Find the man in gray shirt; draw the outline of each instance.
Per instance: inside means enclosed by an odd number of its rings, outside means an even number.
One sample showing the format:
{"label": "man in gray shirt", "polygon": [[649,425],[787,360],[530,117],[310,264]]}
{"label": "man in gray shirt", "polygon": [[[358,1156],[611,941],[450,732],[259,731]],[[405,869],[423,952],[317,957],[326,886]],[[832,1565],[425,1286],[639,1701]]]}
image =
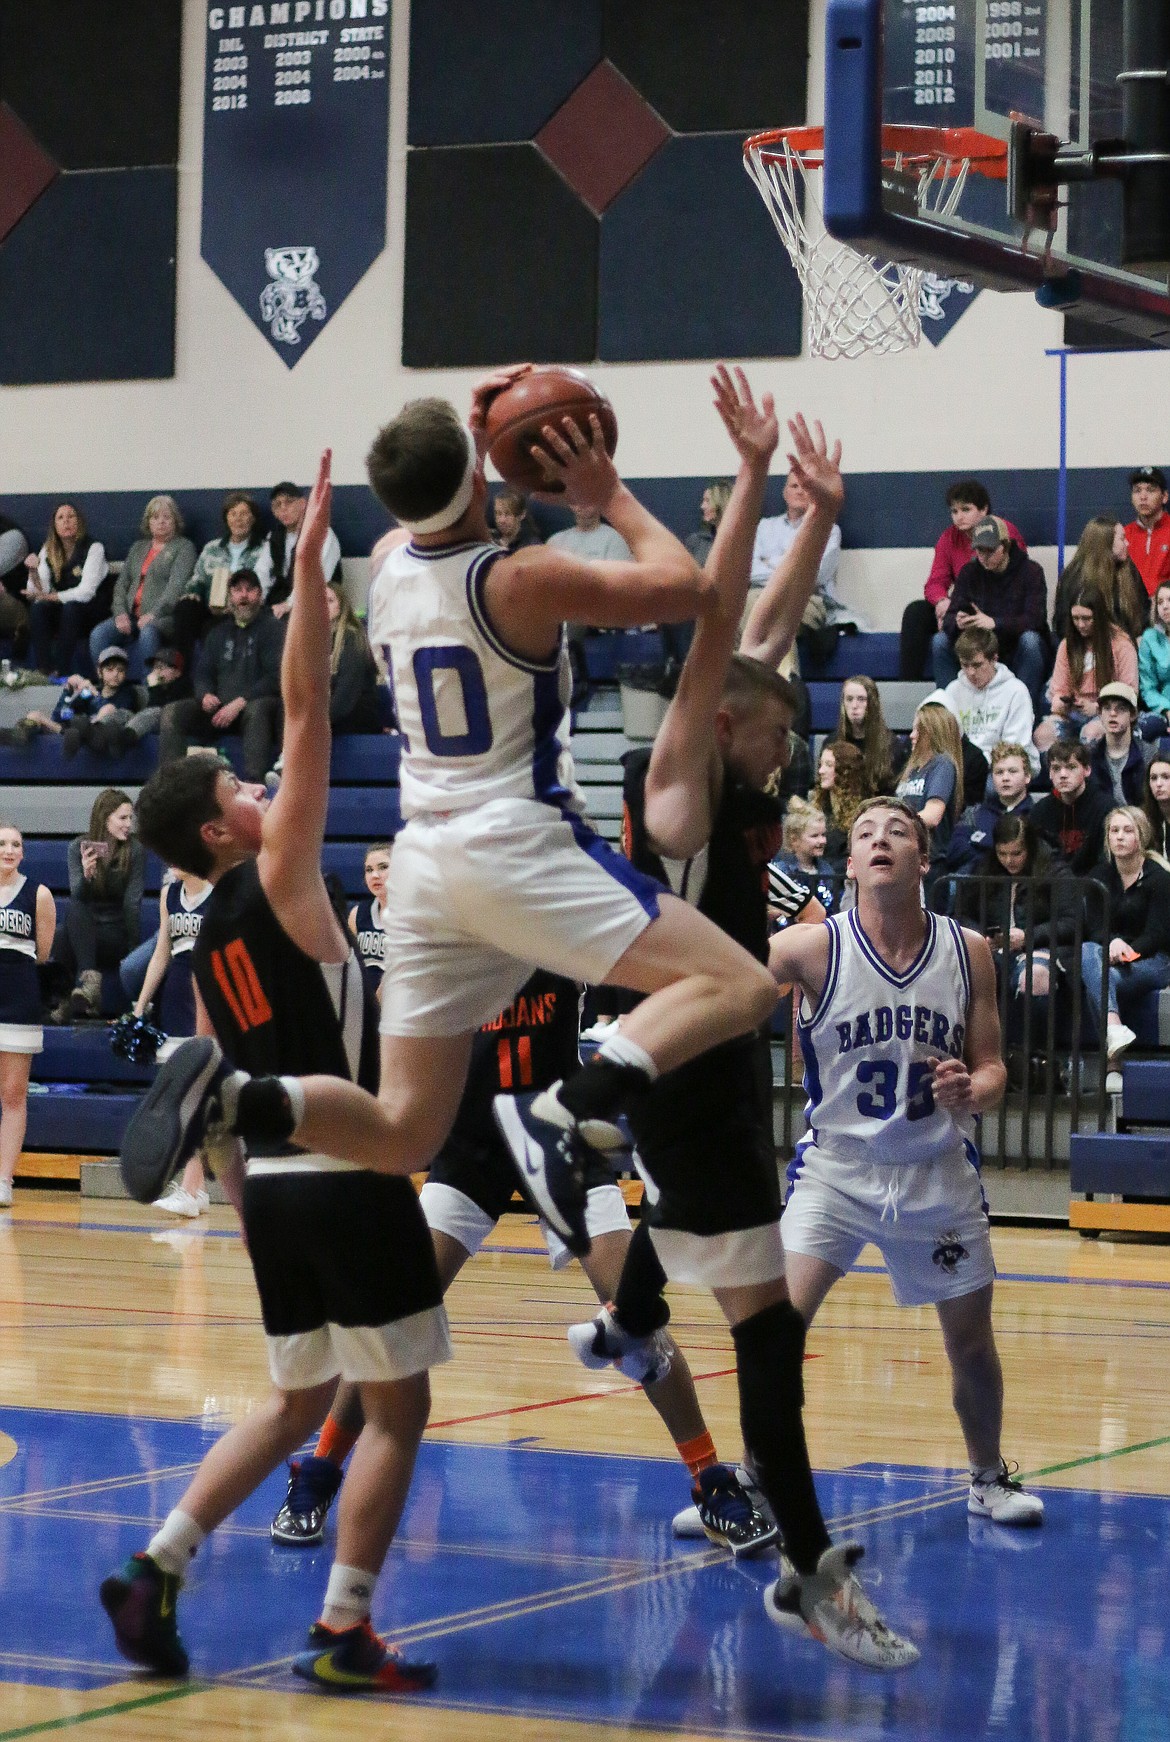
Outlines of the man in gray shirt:
{"label": "man in gray shirt", "polygon": [[603,522],[595,509],[574,509],[575,526],[554,533],[548,541],[550,546],[561,548],[574,556],[587,561],[601,561],[608,560],[631,561],[632,555],[627,543],[616,530]]}

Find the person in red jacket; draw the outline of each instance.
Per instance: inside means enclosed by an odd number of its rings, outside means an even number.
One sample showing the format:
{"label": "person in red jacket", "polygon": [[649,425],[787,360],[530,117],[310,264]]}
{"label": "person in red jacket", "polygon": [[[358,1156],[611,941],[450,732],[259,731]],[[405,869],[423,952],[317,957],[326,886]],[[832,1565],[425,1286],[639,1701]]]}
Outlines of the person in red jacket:
{"label": "person in red jacket", "polygon": [[[990,497],[985,487],[976,479],[964,479],[953,484],[945,494],[952,522],[936,542],[931,568],[924,587],[924,598],[911,601],[904,611],[900,635],[900,679],[914,681],[930,676],[930,653],[932,637],[942,628],[954,582],[960,570],[972,559],[971,530],[991,512]],[[1014,540],[1025,553],[1028,547],[1018,529],[1009,521],[1004,520]]]}
{"label": "person in red jacket", "polygon": [[1124,527],[1130,557],[1138,569],[1146,589],[1152,599],[1162,581],[1170,581],[1170,516],[1166,511],[1168,496],[1166,476],[1159,467],[1147,465],[1139,468],[1130,475],[1130,488],[1136,519]]}

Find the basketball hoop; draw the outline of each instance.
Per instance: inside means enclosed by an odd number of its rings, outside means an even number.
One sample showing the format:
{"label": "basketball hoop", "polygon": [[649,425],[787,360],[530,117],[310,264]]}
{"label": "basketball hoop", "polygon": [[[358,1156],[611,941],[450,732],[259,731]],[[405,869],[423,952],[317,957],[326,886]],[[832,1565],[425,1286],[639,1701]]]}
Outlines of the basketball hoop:
{"label": "basketball hoop", "polygon": [[[805,220],[809,206],[821,215],[808,182],[809,172],[824,168],[824,129],[818,125],[768,131],[749,138],[743,147],[745,168],[758,187],[800,280],[804,296],[809,352],[815,357],[852,359],[867,353],[889,354],[918,346],[921,338],[920,302],[924,269],[896,262],[876,260],[829,235],[822,225],[815,235]],[[947,219],[956,211],[970,171],[1002,180],[1006,175],[1007,144],[973,129],[888,124],[882,130],[883,168],[905,178],[907,199],[915,200],[918,212]]]}

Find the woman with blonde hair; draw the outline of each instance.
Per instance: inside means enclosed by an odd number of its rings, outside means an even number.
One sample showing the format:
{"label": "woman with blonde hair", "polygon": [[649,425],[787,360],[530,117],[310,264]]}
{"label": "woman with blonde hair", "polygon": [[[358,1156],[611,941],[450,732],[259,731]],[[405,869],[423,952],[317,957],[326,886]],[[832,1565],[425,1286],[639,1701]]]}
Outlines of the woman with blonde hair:
{"label": "woman with blonde hair", "polygon": [[365,628],[339,585],[329,584],[326,589],[326,599],[332,631],[330,720],[333,733],[378,732],[381,725],[377,695],[377,668]]}
{"label": "woman with blonde hair", "polygon": [[863,769],[863,797],[883,796],[894,792],[894,738],[884,720],[879,690],[874,680],[867,674],[850,676],[843,684],[837,726],[829,741],[833,744],[844,742],[856,747],[861,754]]}
{"label": "woman with blonde hair", "polygon": [[1112,619],[1136,642],[1149,621],[1149,601],[1145,585],[1129,554],[1124,527],[1114,514],[1104,513],[1093,517],[1086,525],[1077,548],[1058,580],[1052,616],[1054,638],[1059,642],[1068,634],[1071,603],[1085,587],[1093,587],[1103,595]]}
{"label": "woman with blonde hair", "polygon": [[825,855],[836,870],[843,872],[848,854],[848,841],[853,822],[863,799],[874,795],[866,790],[862,752],[853,744],[843,740],[830,740],[824,745],[819,758],[815,800],[826,820],[828,837]]}
{"label": "woman with blonde hair", "polygon": [[31,652],[35,668],[51,676],[73,672],[73,655],[78,640],[109,614],[113,585],[103,544],[90,537],[84,514],[74,503],[65,500],[56,505],[41,552],[25,559],[30,573],[25,595],[29,602]]}
{"label": "woman with blonde hair", "polygon": [[897,784],[895,795],[921,816],[930,833],[932,859],[937,858],[949,843],[954,824],[963,807],[963,751],[958,721],[945,705],[927,700],[916,711],[911,732],[911,751]]}
{"label": "woman with blonde hair", "polygon": [[1137,805],[1116,806],[1105,818],[1106,863],[1090,873],[1108,895],[1109,933],[1105,934],[1105,902],[1086,902],[1086,931],[1095,935],[1081,945],[1081,973],[1087,1007],[1100,1033],[1103,976],[1107,974],[1106,1055],[1111,1062],[1138,1039],[1120,1009],[1125,1004],[1129,1015],[1148,993],[1170,988],[1170,874],[1151,851],[1153,834],[1148,816]]}
{"label": "woman with blonde hair", "polygon": [[146,663],[171,641],[174,631],[174,609],[194,570],[196,559],[195,545],[183,535],[184,520],[174,498],[165,494],[152,497],[146,506],[140,528],[141,536],[130,548],[114,587],[111,616],[96,626],[90,636],[90,652],[95,668],[101,652],[111,644],[128,648],[131,662],[130,675],[136,681],[143,680]]}

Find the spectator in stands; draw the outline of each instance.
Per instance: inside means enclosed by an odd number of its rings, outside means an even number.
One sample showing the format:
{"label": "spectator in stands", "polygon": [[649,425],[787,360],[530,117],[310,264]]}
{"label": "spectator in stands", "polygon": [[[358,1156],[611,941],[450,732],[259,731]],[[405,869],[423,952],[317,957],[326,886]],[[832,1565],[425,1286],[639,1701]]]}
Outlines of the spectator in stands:
{"label": "spectator in stands", "polygon": [[1068,634],[1071,601],[1083,590],[1094,589],[1103,596],[1113,620],[1136,642],[1149,622],[1149,600],[1140,574],[1129,555],[1125,528],[1114,514],[1099,514],[1087,523],[1075,552],[1059,578],[1052,614],[1053,637],[1059,642]]}
{"label": "spectator in stands", "polygon": [[878,686],[870,676],[858,674],[851,677],[843,683],[838,721],[829,743],[847,743],[857,748],[861,754],[863,798],[892,794],[894,783],[895,740],[884,719]]}
{"label": "spectator in stands", "polygon": [[1033,802],[1028,789],[1032,773],[1029,749],[1022,745],[1004,741],[993,747],[990,758],[992,794],[979,797],[978,802],[967,808],[954,829],[946,857],[947,868],[958,873],[970,873],[991,849],[995,826],[1005,815],[1026,816],[1031,811]]}
{"label": "spectator in stands", "polygon": [[332,630],[330,722],[334,734],[379,732],[381,728],[377,691],[377,668],[365,629],[339,585],[330,584],[325,592]]}
{"label": "spectator in stands", "polygon": [[141,536],[131,547],[113,588],[112,615],[92,630],[88,646],[96,670],[99,654],[110,644],[129,648],[131,675],[144,676],[145,664],[173,634],[173,610],[196,564],[195,546],[183,534],[183,520],[174,497],[159,494],[148,502],[141,524]]}
{"label": "spectator in stands", "polygon": [[944,688],[958,675],[958,659],[954,649],[958,636],[967,629],[982,628],[996,632],[1000,659],[1024,683],[1038,712],[1049,664],[1046,579],[1040,566],[1026,555],[1001,517],[989,516],[977,523],[970,534],[974,555],[957,576],[943,623],[932,642],[933,675],[939,688]]}
{"label": "spectator in stands", "polygon": [[826,822],[827,840],[823,851],[835,872],[843,874],[848,854],[849,835],[860,804],[871,794],[864,790],[864,773],[862,753],[855,745],[844,741],[830,741],[823,746],[818,763],[816,801]]}
{"label": "spectator in stands", "polygon": [[705,567],[718,527],[731,496],[732,486],[728,481],[712,481],[704,490],[700,505],[700,527],[688,535],[685,541],[686,548],[700,566]]}
{"label": "spectator in stands", "polygon": [[174,644],[190,660],[196,643],[214,618],[225,615],[228,608],[228,585],[231,576],[244,567],[256,573],[266,594],[272,585],[272,557],[257,503],[244,491],[232,491],[225,498],[221,508],[223,535],[205,544],[174,611]]}
{"label": "spectator in stands", "polygon": [[70,896],[66,906],[63,931],[58,935],[58,957],[74,987],[53,1013],[53,1020],[82,1019],[101,1015],[101,969],[118,967],[123,957],[138,943],[144,874],[144,852],[134,833],[134,809],[128,794],[116,789],[104,789],[94,802],[87,834],[71,842],[68,851]]}
{"label": "spectator in stands", "polygon": [[1146,783],[1142,807],[1151,825],[1152,837],[1151,850],[1170,868],[1170,756],[1159,751],[1149,765],[1146,772]]}
{"label": "spectator in stands", "polygon": [[1053,792],[1035,802],[1031,815],[1034,826],[1053,851],[1058,853],[1074,875],[1083,876],[1102,861],[1104,852],[1104,821],[1112,802],[1091,778],[1091,758],[1088,750],[1079,742],[1057,741],[1048,753],[1047,766]]}
{"label": "spectator in stands", "polygon": [[946,704],[927,700],[916,711],[911,732],[911,752],[895,789],[895,796],[905,801],[923,820],[930,832],[932,861],[938,862],[948,849],[955,822],[963,807],[963,751],[958,721]]}
{"label": "spectator in stands", "polygon": [[1170,724],[1170,580],[1159,583],[1153,599],[1151,624],[1142,633],[1138,646],[1139,686],[1141,706],[1152,714],[1161,715]]}
{"label": "spectator in stands", "polygon": [[[1067,872],[1053,861],[1051,850],[1039,835],[1031,818],[1018,810],[998,818],[977,869],[987,883],[983,889],[968,891],[968,910],[973,896],[978,904],[979,924],[991,944],[998,973],[1007,965],[1009,990],[1013,997],[1024,998],[1030,977],[1033,996],[1042,997],[1049,992],[1052,963],[1049,946],[1069,941],[1073,928],[1073,899],[1054,887]],[[1027,974],[1029,936],[1032,944],[1031,975]]]}
{"label": "spectator in stands", "polygon": [[[954,483],[945,494],[952,522],[936,543],[932,565],[924,587],[924,599],[910,602],[903,614],[900,636],[899,677],[914,682],[931,675],[931,646],[934,635],[942,628],[957,574],[973,558],[970,535],[973,527],[992,512],[990,496],[978,480],[966,479]],[[1004,520],[1014,542],[1026,552],[1026,542],[1012,522]]]}
{"label": "spectator in stands", "polygon": [[[841,630],[847,626],[858,627],[859,619],[841,603],[835,592],[841,546],[840,525],[834,525],[819,566],[816,587],[806,607],[797,640],[802,659],[820,665],[831,657]],[[791,472],[784,486],[785,515],[762,518],[757,527],[751,565],[752,586],[764,585],[791,548],[811,502],[803,486]]]}
{"label": "spectator in stands", "polygon": [[194,697],[169,704],[163,711],[160,729],[160,763],[184,754],[193,743],[215,747],[227,733],[238,733],[242,741],[245,780],[261,783],[273,761],[280,723],[280,666],[285,631],[264,602],[259,578],[250,570],[240,569],[229,583],[229,616],[214,625],[203,642],[194,671]]}
{"label": "spectator in stands", "polygon": [[115,710],[138,706],[138,688],[128,680],[126,651],[119,647],[108,647],[99,658],[97,685],[83,675],[73,674],[66,680],[51,714],[32,709],[14,726],[0,732],[0,741],[23,749],[40,733],[62,736],[64,754],[73,756],[85,740],[82,728],[97,720],[109,721]]}
{"label": "spectator in stands", "polygon": [[26,1126],[28,1088],[32,1057],[43,1050],[42,1009],[37,965],[48,960],[56,925],[56,912],[51,890],[20,872],[24,849],[21,831],[11,824],[0,822],[0,1001],[0,1210],[11,1206],[14,1170],[22,1151]]}
{"label": "spectator in stands", "polygon": [[562,549],[583,561],[630,561],[631,553],[624,539],[614,528],[603,522],[597,510],[592,508],[573,509],[574,526],[554,533],[548,541],[549,545]]}
{"label": "spectator in stands", "polygon": [[1170,580],[1170,518],[1166,514],[1167,484],[1163,471],[1155,466],[1142,466],[1130,475],[1131,498],[1137,518],[1125,527],[1129,555],[1138,570],[1148,595],[1152,598],[1161,580]]}
{"label": "spectator in stands", "polygon": [[[270,494],[271,513],[276,523],[268,539],[271,581],[267,591],[267,602],[277,620],[283,619],[290,609],[295,549],[308,501],[308,489],[285,479],[274,486]],[[329,528],[322,551],[322,564],[327,580],[341,581],[341,548],[335,532]]]}
{"label": "spectator in stands", "polygon": [[1132,686],[1116,681],[1102,687],[1099,693],[1100,720],[1105,732],[1091,747],[1092,778],[1113,804],[1140,805],[1144,790],[1145,772],[1156,751],[1155,744],[1145,742],[1135,731],[1138,715],[1137,693]]}
{"label": "spectator in stands", "polygon": [[1105,936],[1103,904],[1088,903],[1086,930],[1097,935],[1082,945],[1081,969],[1086,1005],[1100,1033],[1102,978],[1106,970],[1108,987],[1105,1050],[1110,1062],[1131,1046],[1138,1036],[1124,1019],[1148,993],[1170,988],[1170,875],[1150,853],[1152,838],[1149,820],[1139,806],[1128,804],[1111,809],[1105,823],[1107,862],[1092,873],[1109,894],[1109,935]]}
{"label": "spectator in stands", "polygon": [[1041,751],[1050,748],[1057,738],[1078,739],[1090,746],[1102,737],[1104,729],[1100,715],[1099,695],[1107,687],[1119,682],[1136,695],[1138,679],[1138,653],[1131,639],[1112,619],[1102,593],[1086,587],[1071,602],[1069,630],[1057,649],[1053,672],[1048,688],[1051,713],[1036,727],[1035,742]]}
{"label": "spectator in stands", "polygon": [[22,530],[9,518],[0,512],[0,635],[10,636],[19,643],[27,631],[28,617],[27,607],[21,597],[27,581],[25,561],[29,552],[28,540]]}
{"label": "spectator in stands", "polygon": [[808,741],[794,732],[789,732],[790,756],[788,766],[781,772],[774,773],[769,779],[765,789],[768,794],[778,799],[783,811],[796,796],[804,798],[812,788],[814,780],[813,761]]}
{"label": "spectator in stands", "polygon": [[1032,700],[1024,684],[999,662],[997,634],[986,628],[965,629],[954,646],[961,672],[939,695],[958,721],[963,735],[988,759],[996,744],[1004,741],[1028,744],[1032,773],[1039,771],[1039,753],[1031,747],[1033,715]]}
{"label": "spectator in stands", "polygon": [[776,868],[798,881],[811,891],[827,916],[836,910],[840,893],[840,884],[825,853],[827,837],[826,821],[818,803],[794,796],[786,809],[782,827],[782,851],[773,862]]}
{"label": "spectator in stands", "polygon": [[102,543],[91,539],[83,513],[71,502],[63,501],[56,506],[41,552],[24,558],[29,573],[24,594],[28,602],[32,665],[38,670],[51,676],[72,670],[76,644],[110,614],[114,584]]}
{"label": "spectator in stands", "polygon": [[507,485],[495,496],[492,506],[495,534],[494,542],[502,550],[511,551],[543,542],[542,535],[528,511],[527,499],[523,492]]}
{"label": "spectator in stands", "polygon": [[386,933],[383,927],[383,905],[392,852],[392,842],[372,844],[366,851],[364,862],[364,880],[369,894],[349,909],[348,926],[354,938],[360,962],[369,988],[380,1004],[385,962]]}
{"label": "spectator in stands", "polygon": [[97,745],[112,755],[123,754],[145,738],[160,731],[162,711],[171,703],[187,699],[193,695],[193,687],[183,654],[175,648],[161,648],[149,664],[145,684],[138,689],[138,706],[126,716],[119,710],[113,722],[103,728],[95,728],[93,736],[104,733],[106,743]]}

